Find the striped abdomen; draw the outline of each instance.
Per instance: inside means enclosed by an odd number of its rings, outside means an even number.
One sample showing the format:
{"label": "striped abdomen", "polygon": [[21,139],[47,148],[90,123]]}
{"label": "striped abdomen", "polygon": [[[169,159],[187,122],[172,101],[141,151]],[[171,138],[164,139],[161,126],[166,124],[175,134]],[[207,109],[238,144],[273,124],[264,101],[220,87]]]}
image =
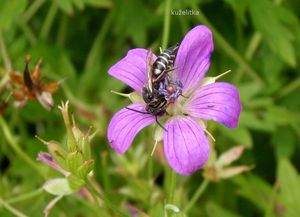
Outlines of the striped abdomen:
{"label": "striped abdomen", "polygon": [[153,65],[153,76],[154,78],[161,77],[164,72],[169,69],[173,67],[177,52],[179,46],[177,43],[176,45],[169,48],[168,48],[160,54],[156,60]]}

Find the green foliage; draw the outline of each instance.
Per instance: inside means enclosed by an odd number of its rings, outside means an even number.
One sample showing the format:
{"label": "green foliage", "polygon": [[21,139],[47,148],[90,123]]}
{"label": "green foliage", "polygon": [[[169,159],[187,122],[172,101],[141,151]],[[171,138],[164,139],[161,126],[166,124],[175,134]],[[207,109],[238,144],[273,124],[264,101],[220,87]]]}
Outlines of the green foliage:
{"label": "green foliage", "polygon": [[[56,195],[71,194],[84,184],[83,180],[94,166],[94,175],[98,191],[108,199],[102,198],[99,208],[90,195],[80,196],[74,194],[63,198],[53,209],[49,216],[122,216],[113,205],[126,212],[138,212],[140,216],[164,216],[170,181],[168,167],[163,157],[162,144],[158,144],[154,156],[150,156],[153,146],[153,128],[146,129],[136,138],[130,151],[123,155],[116,154],[108,145],[106,134],[107,124],[114,113],[129,103],[129,100],[113,94],[109,91],[130,92],[126,86],[107,74],[108,68],[126,54],[129,49],[139,47],[150,48],[157,54],[164,38],[165,10],[167,1],[111,0],[0,0],[0,108],[8,98],[9,106],[0,116],[0,216],[15,216],[7,204],[28,216],[43,216],[43,210],[52,198],[40,189],[46,180],[53,180],[44,188]],[[300,217],[300,178],[299,174],[300,144],[300,73],[299,69],[300,51],[300,3],[296,0],[200,0],[187,1],[171,0],[171,9],[196,9],[200,14],[189,16],[170,16],[169,45],[179,42],[189,29],[198,24],[208,25],[213,31],[215,49],[207,76],[212,77],[231,69],[231,73],[217,80],[231,82],[239,88],[243,108],[238,129],[229,129],[209,122],[208,129],[216,139],[215,146],[218,154],[238,144],[248,147],[236,164],[256,165],[248,174],[210,184],[187,212],[183,212],[202,181],[201,171],[189,177],[178,177],[172,207],[179,207],[179,212],[167,211],[168,217],[180,216],[237,217],[241,216],[290,217]],[[31,68],[42,57],[41,73],[45,81],[61,81],[61,88],[54,95],[55,107],[49,112],[43,109],[37,101],[31,101],[23,108],[15,108],[6,84],[10,67],[18,74],[24,69],[24,60],[27,53],[32,56]],[[89,150],[84,139],[77,141],[82,152],[74,150],[70,153],[63,152],[64,159],[59,158],[61,150],[54,145],[50,152],[63,167],[77,175],[64,178],[55,172],[35,160],[39,151],[46,151],[46,147],[33,137],[38,135],[48,141],[54,140],[66,145],[68,139],[57,105],[66,100],[70,100],[70,107],[78,125],[86,134],[92,125],[92,132],[96,131]]]}

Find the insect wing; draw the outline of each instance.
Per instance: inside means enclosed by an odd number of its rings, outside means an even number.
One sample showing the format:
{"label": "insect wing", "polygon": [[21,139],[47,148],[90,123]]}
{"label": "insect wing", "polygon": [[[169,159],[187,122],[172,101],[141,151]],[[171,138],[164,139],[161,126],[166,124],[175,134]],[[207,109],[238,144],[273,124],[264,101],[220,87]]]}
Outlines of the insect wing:
{"label": "insect wing", "polygon": [[153,68],[152,70],[153,66],[153,54],[151,50],[152,49],[149,49],[147,55],[147,61],[146,59],[147,67],[147,78],[149,90],[152,92],[153,90],[153,85],[152,81],[153,75]]}

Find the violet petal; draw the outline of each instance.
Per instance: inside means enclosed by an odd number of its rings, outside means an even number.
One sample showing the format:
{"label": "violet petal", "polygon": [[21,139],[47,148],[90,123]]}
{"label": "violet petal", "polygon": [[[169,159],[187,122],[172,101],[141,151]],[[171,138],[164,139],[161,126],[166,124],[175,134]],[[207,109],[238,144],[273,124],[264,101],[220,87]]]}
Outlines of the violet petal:
{"label": "violet petal", "polygon": [[133,111],[126,108],[121,109],[120,111],[115,114],[109,124],[108,129],[108,139],[111,146],[114,150],[121,154],[127,151],[138,132],[145,127],[155,122],[155,116],[149,114],[145,114],[137,112],[138,111],[142,112],[146,113],[145,108],[145,104],[139,103],[135,103],[128,106],[127,107],[131,109],[137,110],[137,111]]}
{"label": "violet petal", "polygon": [[241,108],[240,97],[237,88],[232,85],[228,83],[222,82],[218,82],[212,84],[206,85],[200,88],[195,91],[187,102],[185,106],[185,111],[191,116],[208,120],[213,120],[222,124],[223,124],[229,128],[233,128],[237,127]]}
{"label": "violet petal", "polygon": [[183,94],[186,94],[196,86],[203,78],[210,65],[210,58],[213,51],[213,41],[212,34],[209,28],[203,25],[200,25],[195,27],[187,33],[180,45],[174,66],[174,78],[181,81],[183,85]]}
{"label": "violet petal", "polygon": [[199,169],[205,164],[208,159],[210,151],[209,143],[203,130],[199,124],[195,120],[190,117],[180,116],[171,119],[165,124],[166,131],[164,131],[164,151],[168,162],[173,169],[178,173],[184,175],[188,175],[194,172]]}
{"label": "violet petal", "polygon": [[[143,86],[146,84],[147,80],[146,76],[147,74],[147,55],[149,51],[145,49],[139,48],[135,48],[137,49],[132,49],[128,51],[127,55],[111,67],[108,72],[110,75],[114,77],[128,85],[135,90],[141,93],[142,91]],[[153,62],[156,58],[156,57],[153,53]]]}

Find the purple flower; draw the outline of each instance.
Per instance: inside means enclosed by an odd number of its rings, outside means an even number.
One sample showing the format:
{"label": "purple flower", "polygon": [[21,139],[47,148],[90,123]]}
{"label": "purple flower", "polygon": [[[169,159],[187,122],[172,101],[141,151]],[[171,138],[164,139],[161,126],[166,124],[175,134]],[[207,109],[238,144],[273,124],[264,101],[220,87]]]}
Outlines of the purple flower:
{"label": "purple flower", "polygon": [[[204,131],[204,127],[199,124],[202,120],[213,120],[231,128],[237,127],[241,108],[240,99],[238,91],[233,85],[222,82],[215,83],[204,79],[205,74],[209,68],[210,64],[210,58],[213,51],[213,41],[211,32],[206,26],[200,25],[194,28],[187,33],[180,45],[174,65],[175,69],[172,74],[172,79],[173,83],[179,82],[183,85],[182,90],[183,96],[179,96],[175,101],[168,106],[167,114],[160,118],[163,122],[166,119],[163,132],[164,150],[166,158],[171,167],[178,173],[184,175],[189,175],[202,167],[208,159],[210,151],[209,143]],[[149,114],[145,114],[145,103],[142,101],[136,102],[126,107],[131,109],[143,112],[141,113],[124,108],[114,115],[108,127],[108,137],[111,147],[116,151],[121,154],[127,151],[138,132],[145,127],[151,124],[155,123],[155,116]],[[128,51],[127,55],[109,69],[109,74],[127,84],[140,94],[142,93],[142,88],[147,84],[147,64],[146,62],[148,49],[137,48]],[[157,58],[153,55],[153,61]]]}

